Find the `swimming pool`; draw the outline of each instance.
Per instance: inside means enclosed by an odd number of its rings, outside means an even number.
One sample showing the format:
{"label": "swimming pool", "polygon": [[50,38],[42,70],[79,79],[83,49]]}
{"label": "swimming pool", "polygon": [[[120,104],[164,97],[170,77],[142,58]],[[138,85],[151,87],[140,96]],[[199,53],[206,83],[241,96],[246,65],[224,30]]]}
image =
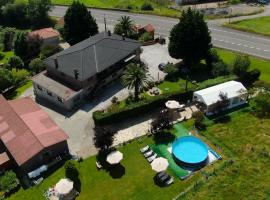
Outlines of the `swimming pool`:
{"label": "swimming pool", "polygon": [[198,165],[203,164],[207,161],[208,155],[208,148],[205,143],[204,143],[199,139],[193,136],[183,136],[185,137],[181,137],[174,142],[172,146],[172,152],[175,158],[183,164],[191,166],[194,165]]}

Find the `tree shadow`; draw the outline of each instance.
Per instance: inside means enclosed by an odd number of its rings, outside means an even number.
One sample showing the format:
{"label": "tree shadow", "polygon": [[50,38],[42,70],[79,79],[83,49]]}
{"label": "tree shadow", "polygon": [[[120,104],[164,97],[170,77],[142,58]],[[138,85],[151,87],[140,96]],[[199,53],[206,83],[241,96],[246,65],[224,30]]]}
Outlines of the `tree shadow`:
{"label": "tree shadow", "polygon": [[154,139],[153,137],[155,144],[164,144],[166,145],[172,142],[176,139],[176,136],[171,133],[172,132],[166,131],[161,131],[163,132],[159,132],[155,134],[154,135]]}
{"label": "tree shadow", "polygon": [[154,184],[160,187],[161,188],[167,187],[166,186],[166,185],[160,181],[158,177],[158,172],[153,178]]}
{"label": "tree shadow", "polygon": [[219,117],[218,117],[215,119],[214,120],[215,123],[224,123],[222,124],[229,123],[231,121],[231,117],[228,115],[224,115]]}
{"label": "tree shadow", "polygon": [[110,176],[114,179],[118,179],[122,177],[124,174],[125,176],[125,167],[120,164],[116,164],[118,165],[111,166],[109,169],[109,172]]}
{"label": "tree shadow", "polygon": [[79,177],[73,180],[74,185],[74,189],[78,192],[80,193],[81,191],[81,182],[79,178]]}

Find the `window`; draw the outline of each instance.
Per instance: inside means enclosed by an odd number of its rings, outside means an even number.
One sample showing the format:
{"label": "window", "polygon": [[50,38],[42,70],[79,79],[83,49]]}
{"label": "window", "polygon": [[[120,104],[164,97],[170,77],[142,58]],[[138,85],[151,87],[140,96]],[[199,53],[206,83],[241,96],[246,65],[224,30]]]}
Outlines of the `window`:
{"label": "window", "polygon": [[232,104],[236,104],[239,103],[239,97],[235,97],[234,99],[233,97]]}
{"label": "window", "polygon": [[47,94],[50,96],[52,96],[52,93],[49,91],[47,91]]}
{"label": "window", "polygon": [[57,97],[58,101],[62,103],[63,103],[63,99],[59,97]]}
{"label": "window", "polygon": [[42,91],[42,88],[38,85],[37,84],[37,88]]}

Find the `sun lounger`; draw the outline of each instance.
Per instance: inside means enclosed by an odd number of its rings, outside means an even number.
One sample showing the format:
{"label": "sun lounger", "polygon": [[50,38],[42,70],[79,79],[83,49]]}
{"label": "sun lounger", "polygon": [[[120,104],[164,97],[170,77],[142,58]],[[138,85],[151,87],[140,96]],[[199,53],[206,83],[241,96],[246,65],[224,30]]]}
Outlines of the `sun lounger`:
{"label": "sun lounger", "polygon": [[158,172],[157,176],[159,179],[165,175],[166,174],[168,174],[164,171],[163,171],[159,173]]}
{"label": "sun lounger", "polygon": [[99,161],[96,161],[96,165],[97,169],[101,169],[102,167],[102,166]]}
{"label": "sun lounger", "polygon": [[149,145],[146,146],[140,149],[141,154],[142,153],[146,153],[149,149],[150,148]]}
{"label": "sun lounger", "polygon": [[173,183],[174,181],[175,180],[171,177],[168,181],[165,182],[166,185],[169,185]]}
{"label": "sun lounger", "polygon": [[155,154],[148,158],[147,159],[150,164],[157,156],[156,152]]}
{"label": "sun lounger", "polygon": [[148,151],[145,153],[144,154],[145,159],[146,158],[152,155],[154,153],[152,152],[154,151],[150,150]]}
{"label": "sun lounger", "polygon": [[160,179],[161,182],[163,182],[170,178],[170,177],[166,172]]}

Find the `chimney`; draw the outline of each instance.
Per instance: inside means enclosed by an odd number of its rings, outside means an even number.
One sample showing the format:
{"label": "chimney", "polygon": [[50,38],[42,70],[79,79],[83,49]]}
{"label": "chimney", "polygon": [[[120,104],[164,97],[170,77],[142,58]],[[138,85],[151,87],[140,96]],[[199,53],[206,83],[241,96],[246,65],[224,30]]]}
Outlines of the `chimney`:
{"label": "chimney", "polygon": [[112,31],[108,30],[108,36],[111,36],[111,32]]}
{"label": "chimney", "polygon": [[56,57],[54,60],[55,68],[58,69],[58,62]]}
{"label": "chimney", "polygon": [[123,32],[122,36],[122,40],[125,40],[125,34]]}
{"label": "chimney", "polygon": [[77,81],[79,74],[79,73],[77,69],[74,69],[73,72],[74,72],[74,76]]}

